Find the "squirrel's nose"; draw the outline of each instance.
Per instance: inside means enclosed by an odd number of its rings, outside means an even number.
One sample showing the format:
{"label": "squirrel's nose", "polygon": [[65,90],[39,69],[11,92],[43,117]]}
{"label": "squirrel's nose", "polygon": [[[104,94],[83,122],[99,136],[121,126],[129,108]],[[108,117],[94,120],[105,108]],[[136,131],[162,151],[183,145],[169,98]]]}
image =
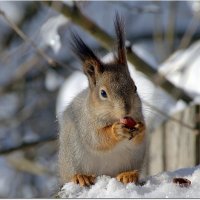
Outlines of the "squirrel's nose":
{"label": "squirrel's nose", "polygon": [[125,101],[124,104],[124,111],[126,115],[130,114],[131,106],[131,104],[129,102]]}
{"label": "squirrel's nose", "polygon": [[120,117],[129,116],[131,112],[131,102],[125,101],[119,101],[116,105],[115,103],[115,107],[116,115],[117,113]]}

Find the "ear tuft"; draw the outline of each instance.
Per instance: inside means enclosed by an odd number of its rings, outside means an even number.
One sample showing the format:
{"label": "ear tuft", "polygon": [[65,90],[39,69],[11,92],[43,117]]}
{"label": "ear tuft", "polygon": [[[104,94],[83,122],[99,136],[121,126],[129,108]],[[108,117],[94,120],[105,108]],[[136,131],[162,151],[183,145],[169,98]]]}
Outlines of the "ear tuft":
{"label": "ear tuft", "polygon": [[92,59],[98,61],[98,59],[94,53],[83,41],[77,33],[71,32],[72,42],[71,41],[71,46],[73,51],[83,62],[87,60]]}
{"label": "ear tuft", "polygon": [[122,64],[126,64],[127,63],[126,58],[126,54],[125,41],[124,26],[124,22],[122,18],[122,16],[121,18],[117,12],[116,15],[116,16],[114,24],[115,25],[115,29],[117,37],[117,49],[118,57],[117,59],[118,63]]}
{"label": "ear tuft", "polygon": [[87,65],[87,72],[85,73],[88,73],[91,77],[95,72],[95,70],[93,65],[89,65],[88,67]]}

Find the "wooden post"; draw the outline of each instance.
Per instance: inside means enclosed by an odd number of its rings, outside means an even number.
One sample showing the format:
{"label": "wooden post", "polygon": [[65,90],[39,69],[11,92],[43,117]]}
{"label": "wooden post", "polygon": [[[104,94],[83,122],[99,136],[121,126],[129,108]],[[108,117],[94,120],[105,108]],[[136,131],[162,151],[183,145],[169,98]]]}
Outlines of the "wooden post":
{"label": "wooden post", "polygon": [[149,134],[149,149],[148,154],[147,169],[148,175],[152,175],[164,171],[168,171],[175,170],[179,168],[192,167],[200,163],[200,134],[199,136],[200,130],[200,105],[192,105],[187,108],[183,111],[175,114],[173,117],[180,120],[194,128],[194,130],[188,128],[183,126],[175,121],[169,120],[164,123],[153,132]]}

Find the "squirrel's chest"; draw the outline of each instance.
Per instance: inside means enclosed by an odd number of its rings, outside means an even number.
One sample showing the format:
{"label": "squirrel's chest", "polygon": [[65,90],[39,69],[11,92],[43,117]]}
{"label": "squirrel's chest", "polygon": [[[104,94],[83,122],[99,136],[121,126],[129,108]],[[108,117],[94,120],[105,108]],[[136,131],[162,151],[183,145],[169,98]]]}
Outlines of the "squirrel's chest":
{"label": "squirrel's chest", "polygon": [[86,172],[91,173],[91,172],[97,175],[104,175],[115,176],[119,173],[123,171],[129,170],[138,169],[140,168],[143,160],[144,148],[142,145],[138,146],[134,146],[131,142],[127,142],[125,141],[116,146],[114,149],[106,152],[95,153],[91,153],[87,155],[87,159],[85,159],[82,163],[83,170]]}

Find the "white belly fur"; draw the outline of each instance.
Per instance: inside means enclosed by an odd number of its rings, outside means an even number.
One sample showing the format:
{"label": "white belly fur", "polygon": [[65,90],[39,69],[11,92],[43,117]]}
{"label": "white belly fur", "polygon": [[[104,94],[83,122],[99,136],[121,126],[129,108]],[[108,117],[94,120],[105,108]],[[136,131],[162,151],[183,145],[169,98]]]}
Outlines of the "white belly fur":
{"label": "white belly fur", "polygon": [[83,160],[82,161],[82,170],[86,173],[90,174],[92,173],[96,175],[104,175],[115,176],[119,173],[126,171],[137,169],[140,169],[141,166],[143,161],[145,146],[145,141],[143,141],[143,143],[139,145],[135,145],[134,146],[133,141],[128,141],[126,140],[121,142],[114,148],[112,150],[99,153],[98,154],[94,152],[94,153],[87,154],[84,158],[88,158]]}

